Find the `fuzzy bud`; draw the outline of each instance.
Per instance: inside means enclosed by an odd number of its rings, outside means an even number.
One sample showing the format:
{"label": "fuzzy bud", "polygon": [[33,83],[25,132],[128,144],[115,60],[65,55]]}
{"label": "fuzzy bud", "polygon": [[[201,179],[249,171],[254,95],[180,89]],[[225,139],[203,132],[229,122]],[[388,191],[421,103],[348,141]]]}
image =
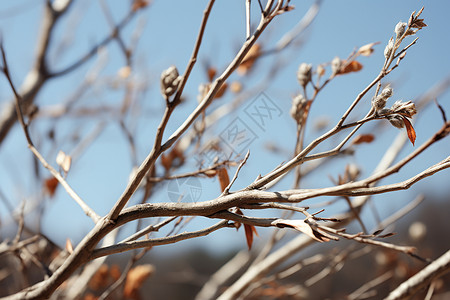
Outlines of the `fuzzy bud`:
{"label": "fuzzy bud", "polygon": [[382,90],[381,95],[387,99],[391,97],[393,93],[393,89],[389,86],[391,85],[388,85]]}
{"label": "fuzzy bud", "polygon": [[179,75],[177,68],[174,66],[172,66],[162,72],[160,86],[161,84],[161,91],[164,96],[168,97],[172,95],[177,91],[181,78]]}
{"label": "fuzzy bud", "polygon": [[389,97],[390,99],[391,95],[392,97],[393,91],[389,84],[388,86],[386,86],[378,96],[372,98],[372,106],[380,115],[380,110],[384,108]]}
{"label": "fuzzy bud", "polygon": [[342,66],[342,60],[338,57],[336,57],[332,60],[331,65],[332,72],[334,75],[338,74]]}
{"label": "fuzzy bud", "polygon": [[403,128],[404,126],[404,122],[401,116],[397,114],[393,114],[395,115],[389,115],[387,118],[388,120],[394,127],[399,128]]}
{"label": "fuzzy bud", "polygon": [[305,110],[307,102],[307,100],[302,94],[298,94],[300,95],[295,96],[292,101],[292,106],[290,112],[290,114],[295,121],[299,124],[302,122],[303,117]]}
{"label": "fuzzy bud", "polygon": [[380,93],[380,95],[373,97],[371,101],[372,106],[377,112],[384,108],[386,104],[387,100],[387,98],[383,97]]}
{"label": "fuzzy bud", "polygon": [[301,86],[304,87],[311,81],[312,71],[312,66],[311,64],[303,63],[299,66],[297,73],[297,78]]}
{"label": "fuzzy bud", "polygon": [[398,113],[407,117],[410,118],[417,113],[417,111],[414,103],[410,101],[406,102],[401,102],[403,101],[399,100],[392,105],[391,109],[393,112]]}
{"label": "fuzzy bud", "polygon": [[403,22],[399,22],[396,26],[395,28],[396,40],[399,40],[403,35],[404,34],[407,27],[407,24]]}
{"label": "fuzzy bud", "polygon": [[390,57],[394,47],[394,41],[392,37],[391,38],[386,46],[384,51],[384,55],[386,59]]}

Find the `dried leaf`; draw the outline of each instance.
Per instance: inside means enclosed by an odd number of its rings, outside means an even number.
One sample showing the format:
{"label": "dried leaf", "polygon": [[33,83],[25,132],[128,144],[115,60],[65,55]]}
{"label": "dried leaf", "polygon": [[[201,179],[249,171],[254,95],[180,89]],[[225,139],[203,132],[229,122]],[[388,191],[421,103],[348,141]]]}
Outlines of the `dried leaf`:
{"label": "dried leaf", "polygon": [[374,135],[370,134],[360,134],[353,140],[352,144],[370,143],[374,140]]}
{"label": "dried leaf", "polygon": [[230,181],[227,170],[226,168],[219,168],[217,171],[217,175],[220,183],[221,189],[222,193],[228,185],[229,185]]}
{"label": "dried leaf", "polygon": [[71,164],[71,156],[66,154],[62,151],[60,150],[57,155],[56,159],[56,163],[61,167],[64,172],[65,173],[67,173],[69,171]]}
{"label": "dried leaf", "polygon": [[247,74],[253,66],[255,62],[261,54],[261,45],[257,43],[253,45],[245,56],[241,63],[237,69],[238,74],[243,75]]}
{"label": "dried leaf", "polygon": [[140,265],[133,268],[128,272],[127,277],[124,288],[124,298],[138,299],[140,298],[139,294],[139,290],[144,282],[154,271],[154,267],[148,263],[144,265]]}
{"label": "dried leaf", "polygon": [[244,224],[244,227],[246,239],[249,251],[250,250],[251,250],[252,245],[254,237],[254,235],[255,233],[258,237],[258,234],[256,230],[255,226],[246,224]]}
{"label": "dried leaf", "polygon": [[170,170],[172,163],[172,159],[170,155],[168,155],[162,154],[161,157],[161,163],[165,170],[168,171]]}
{"label": "dried leaf", "polygon": [[363,67],[363,65],[357,61],[351,61],[342,68],[340,69],[338,74],[345,74],[347,73],[360,71]]}
{"label": "dried leaf", "polygon": [[373,46],[380,43],[381,42],[372,42],[374,43],[367,44],[359,48],[358,53],[359,55],[366,56],[370,56],[374,51]]}
{"label": "dried leaf", "polygon": [[132,5],[132,9],[133,11],[137,11],[137,10],[145,8],[147,5],[148,7],[149,1],[147,0],[134,0]]}
{"label": "dried leaf", "polygon": [[228,86],[228,85],[226,82],[222,84],[214,97],[214,99],[216,99],[222,97],[226,91]]}
{"label": "dried leaf", "polygon": [[402,116],[407,132],[408,137],[414,147],[414,145],[416,138],[416,133],[411,123],[407,118]]}
{"label": "dried leaf", "polygon": [[217,73],[217,69],[213,67],[209,67],[207,70],[207,75],[209,82],[212,82],[215,77],[215,76]]}
{"label": "dried leaf", "polygon": [[302,232],[318,242],[327,242],[331,240],[331,239],[335,240],[338,239],[328,234],[316,227],[308,223],[303,220],[289,220],[279,219],[271,223],[274,225],[281,228],[286,227],[290,227],[297,230]]}
{"label": "dried leaf", "polygon": [[44,185],[45,189],[51,198],[52,197],[53,197],[55,193],[56,189],[58,185],[58,180],[54,177],[50,177],[52,178],[48,178],[44,181]]}

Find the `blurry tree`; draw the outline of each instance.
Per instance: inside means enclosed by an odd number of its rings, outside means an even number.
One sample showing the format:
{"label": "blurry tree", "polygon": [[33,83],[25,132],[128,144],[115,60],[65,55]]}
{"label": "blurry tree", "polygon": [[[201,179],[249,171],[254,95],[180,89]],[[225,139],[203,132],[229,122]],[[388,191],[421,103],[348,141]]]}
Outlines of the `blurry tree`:
{"label": "blurry tree", "polygon": [[[139,264],[140,259],[155,247],[170,244],[175,249],[182,240],[194,239],[231,228],[243,231],[248,248],[252,248],[260,227],[273,227],[274,231],[258,249],[240,251],[209,279],[205,279],[196,299],[314,298],[311,287],[367,253],[375,256],[373,249],[382,249],[385,261],[396,260],[397,255],[409,256],[423,264],[415,276],[407,267],[399,279],[405,283],[393,288],[388,300],[406,297],[427,285],[429,298],[438,288],[438,278],[450,270],[450,251],[434,261],[420,254],[420,249],[391,243],[389,226],[424,200],[421,195],[370,230],[361,214],[373,195],[408,189],[417,182],[450,167],[450,157],[431,163],[424,169],[414,168],[414,162],[423,153],[450,134],[450,126],[443,108],[434,99],[448,88],[448,80],[413,102],[399,100],[387,105],[394,97],[394,85],[389,84],[389,75],[402,65],[409,49],[415,46],[421,29],[427,26],[422,16],[423,9],[412,12],[407,20],[394,26],[394,34],[384,46],[384,60],[377,73],[355,97],[333,127],[322,123],[327,130],[307,142],[305,136],[312,108],[331,82],[359,71],[364,67],[359,58],[373,56],[377,42],[359,46],[345,58],[338,57],[317,65],[301,63],[297,72],[299,91],[293,98],[290,112],[296,132],[293,154],[286,154],[280,145],[272,145],[273,156],[282,155],[275,167],[258,160],[258,166],[274,169],[251,180],[238,178],[253,158],[247,148],[257,135],[238,117],[221,132],[214,126],[238,107],[244,107],[246,113],[261,129],[271,114],[281,114],[282,109],[264,93],[256,94],[245,86],[255,73],[254,69],[267,57],[280,58],[286,49],[296,46],[296,38],[314,21],[321,1],[314,2],[296,26],[286,33],[273,45],[261,41],[261,35],[283,15],[292,13],[294,6],[288,1],[241,1],[245,15],[244,36],[233,58],[221,70],[213,60],[205,68],[206,83],[195,82],[199,92],[197,101],[184,92],[200,59],[199,53],[215,2],[211,0],[206,4],[190,59],[182,72],[173,64],[162,72],[158,85],[151,84],[138,72],[140,61],[136,54],[137,43],[143,38],[141,23],[134,22],[134,31],[126,31],[127,26],[140,14],[153,8],[147,0],[131,0],[127,11],[118,22],[106,1],[99,2],[111,32],[72,61],[63,55],[70,50],[70,32],[58,34],[58,23],[69,15],[74,0],[43,1],[43,13],[31,67],[19,87],[6,46],[9,40],[1,40],[1,71],[9,89],[10,102],[5,100],[0,118],[0,144],[20,141],[7,139],[18,123],[33,157],[30,166],[19,165],[33,170],[33,175],[20,180],[42,182],[40,191],[31,199],[16,207],[6,196],[0,195],[16,224],[17,232],[11,240],[4,239],[0,246],[1,263],[0,280],[2,295],[9,299],[71,299],[142,298],[139,292],[143,282],[155,272],[153,264]],[[92,196],[81,197],[70,177],[80,156],[99,141],[99,135],[111,123],[118,124],[128,147],[133,168],[127,185],[118,199],[109,202],[108,211],[101,214]],[[88,233],[74,246],[69,239],[62,250],[47,236],[40,232],[39,223],[45,211],[45,199],[54,197],[62,188],[92,222]],[[360,151],[362,144],[375,144],[383,133],[397,128],[402,131],[385,149],[380,160],[367,159],[376,164],[372,174],[363,177],[359,166],[349,162],[341,174],[335,174],[333,186],[301,188],[300,184],[311,174],[327,170],[327,165],[338,157],[346,159]],[[345,295],[327,295],[357,300],[373,295],[377,286],[397,276],[398,264],[385,263],[382,272],[373,268],[364,270],[368,282]],[[428,105],[435,105],[441,111],[435,116],[442,119],[443,126],[418,146],[412,119]],[[68,83],[67,93],[51,104],[40,104],[37,97],[52,81],[70,77],[74,71],[85,70],[84,80],[74,87]],[[165,105],[161,115],[150,117],[160,119],[153,129],[150,148],[142,147],[137,140],[140,122],[145,122],[148,98]],[[125,63],[112,78],[102,78],[100,71],[108,67],[108,50],[114,42]],[[83,101],[86,91],[106,88],[120,91],[118,102]],[[328,250],[293,260],[298,252],[317,243],[332,243],[348,239],[341,250]],[[221,189],[212,199],[200,199],[201,183],[217,179]],[[104,264],[107,256],[124,252],[133,253],[124,268]],[[385,185],[379,182],[401,171],[408,165],[414,169],[414,176]],[[321,212],[339,200],[345,200],[346,211],[325,218]],[[282,280],[308,270],[312,264],[320,269],[303,282],[287,282]],[[269,74],[261,86],[274,79],[280,67],[279,61],[275,59],[265,64]],[[305,200],[326,196],[330,200],[313,208],[299,205]],[[293,188],[281,188],[280,181],[293,178]],[[156,193],[162,184],[170,181],[168,194]],[[95,122],[94,130],[88,132],[81,126],[82,122]],[[108,168],[117,161],[110,158],[103,167],[94,162],[92,168]],[[64,223],[71,212],[63,209],[57,222]],[[173,27],[161,23],[164,34],[173,35]],[[94,191],[97,184],[87,179],[84,184]],[[371,133],[359,133],[362,126],[371,126]],[[288,231],[296,231],[299,235],[287,241]],[[228,93],[234,94],[227,103],[219,102]],[[406,145],[413,145],[405,156],[400,156]],[[420,236],[422,229],[418,223],[413,231]],[[198,217],[214,223],[202,222],[198,229]],[[128,174],[104,174],[105,178]],[[348,224],[356,231],[350,232],[344,229]],[[180,124],[172,131],[168,124]],[[128,237],[119,240],[119,232]],[[20,161],[29,163],[22,157],[15,157]],[[238,182],[243,188],[233,188]]]}

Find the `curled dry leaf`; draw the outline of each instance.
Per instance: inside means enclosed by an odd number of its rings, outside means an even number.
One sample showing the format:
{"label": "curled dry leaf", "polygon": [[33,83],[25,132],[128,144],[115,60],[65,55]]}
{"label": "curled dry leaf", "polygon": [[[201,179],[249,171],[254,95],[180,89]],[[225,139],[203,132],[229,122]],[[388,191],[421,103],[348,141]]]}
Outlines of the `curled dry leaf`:
{"label": "curled dry leaf", "polygon": [[207,70],[207,75],[209,82],[212,82],[215,77],[217,73],[217,69],[213,67],[209,67]]}
{"label": "curled dry leaf", "polygon": [[297,230],[302,232],[318,242],[327,242],[332,239],[337,241],[337,238],[329,234],[317,227],[304,220],[292,220],[278,219],[271,223],[275,226],[282,228],[286,227],[290,227]]}
{"label": "curled dry leaf", "polygon": [[139,290],[144,282],[150,275],[154,273],[154,267],[149,264],[143,264],[145,265],[140,265],[133,268],[128,272],[124,288],[124,298],[138,299],[140,298],[139,294]]}
{"label": "curled dry leaf", "polygon": [[378,44],[381,42],[372,42],[374,43],[367,44],[359,48],[358,52],[356,52],[360,55],[365,56],[370,56],[374,51],[374,50],[373,46]]}
{"label": "curled dry leaf", "polygon": [[414,145],[416,138],[416,133],[411,123],[407,118],[402,116],[402,118],[404,122],[407,132],[408,137],[414,147]]}
{"label": "curled dry leaf", "polygon": [[374,135],[370,134],[361,134],[356,137],[355,138],[352,143],[353,144],[370,143],[375,139]]}
{"label": "curled dry leaf", "polygon": [[228,85],[226,82],[222,84],[214,97],[216,99],[222,97],[226,91],[228,87]]}
{"label": "curled dry leaf", "polygon": [[245,56],[241,63],[237,69],[238,74],[243,75],[247,74],[253,66],[254,64],[261,54],[261,45],[257,43],[253,45]]}
{"label": "curled dry leaf", "polygon": [[360,71],[363,67],[363,65],[357,61],[354,60],[348,63],[349,64],[344,64],[344,67],[340,68],[338,75],[339,74],[345,74],[347,73]]}
{"label": "curled dry leaf", "polygon": [[134,0],[132,4],[132,11],[137,11],[137,10],[145,8],[147,5],[148,7],[149,1],[147,0]]}
{"label": "curled dry leaf", "polygon": [[65,173],[67,173],[69,171],[71,164],[71,156],[66,154],[62,151],[60,150],[57,155],[56,159],[56,163],[61,167],[64,172]]}
{"label": "curled dry leaf", "polygon": [[221,188],[222,193],[228,185],[229,185],[230,181],[227,170],[226,168],[220,168],[217,170],[217,174]]}
{"label": "curled dry leaf", "polygon": [[251,250],[252,245],[254,238],[254,233],[257,237],[258,235],[258,234],[256,230],[255,226],[246,224],[244,224],[244,227],[246,239],[249,251],[250,250]]}
{"label": "curled dry leaf", "polygon": [[58,180],[54,177],[52,176],[51,178],[47,178],[44,182],[44,186],[45,190],[49,195],[51,197],[53,197],[55,193],[56,189],[58,185]]}

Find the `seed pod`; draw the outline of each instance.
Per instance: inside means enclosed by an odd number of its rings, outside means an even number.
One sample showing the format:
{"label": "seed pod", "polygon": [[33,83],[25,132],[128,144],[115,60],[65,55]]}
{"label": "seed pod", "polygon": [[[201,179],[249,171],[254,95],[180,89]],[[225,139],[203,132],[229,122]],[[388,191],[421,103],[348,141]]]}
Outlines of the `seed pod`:
{"label": "seed pod", "polygon": [[301,86],[304,87],[311,81],[312,71],[312,66],[311,64],[303,63],[299,66],[297,73],[297,78]]}
{"label": "seed pod", "polygon": [[394,31],[395,31],[396,36],[396,40],[398,40],[402,37],[405,32],[407,25],[407,24],[403,22],[399,22],[396,26]]}
{"label": "seed pod", "polygon": [[162,72],[160,86],[161,84],[161,91],[164,96],[168,97],[172,95],[177,91],[179,83],[181,79],[178,72],[177,68],[174,66],[170,66],[170,67]]}
{"label": "seed pod", "polygon": [[332,60],[331,65],[332,72],[334,75],[338,74],[342,66],[342,60],[338,57],[336,57]]}

